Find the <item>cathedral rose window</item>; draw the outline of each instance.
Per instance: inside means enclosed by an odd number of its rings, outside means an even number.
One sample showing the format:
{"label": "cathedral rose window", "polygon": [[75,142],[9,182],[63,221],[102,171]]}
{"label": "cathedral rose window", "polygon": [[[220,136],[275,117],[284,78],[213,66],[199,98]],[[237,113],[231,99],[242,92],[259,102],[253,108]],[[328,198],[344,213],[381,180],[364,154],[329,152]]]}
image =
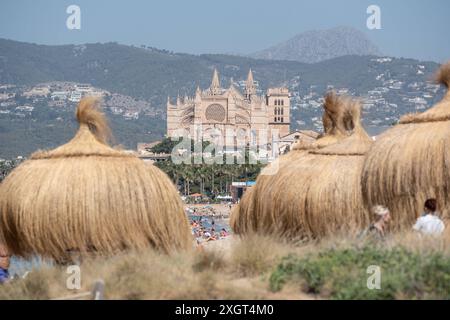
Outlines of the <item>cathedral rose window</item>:
{"label": "cathedral rose window", "polygon": [[219,122],[223,122],[225,120],[226,114],[225,108],[222,105],[218,104],[210,104],[206,109],[205,115],[207,120],[211,120]]}

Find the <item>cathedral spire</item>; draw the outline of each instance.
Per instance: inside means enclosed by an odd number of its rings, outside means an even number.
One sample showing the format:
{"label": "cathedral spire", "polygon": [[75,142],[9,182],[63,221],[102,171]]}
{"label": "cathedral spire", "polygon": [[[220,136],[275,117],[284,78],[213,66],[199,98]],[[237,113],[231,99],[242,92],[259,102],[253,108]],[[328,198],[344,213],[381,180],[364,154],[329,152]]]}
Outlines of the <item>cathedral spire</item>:
{"label": "cathedral spire", "polygon": [[247,85],[251,84],[252,86],[254,83],[253,74],[251,69],[250,67],[248,74],[247,81]]}
{"label": "cathedral spire", "polygon": [[201,93],[202,93],[199,86],[197,86],[197,89],[196,89],[194,101],[197,103],[201,103]]}
{"label": "cathedral spire", "polygon": [[216,68],[215,67],[213,74],[212,80],[210,88],[210,90],[213,95],[216,94],[220,94],[220,83],[218,73]]}
{"label": "cathedral spire", "polygon": [[254,82],[253,74],[251,69],[249,69],[247,80],[246,79],[245,93],[248,99],[253,95],[257,94],[256,93],[256,88]]}

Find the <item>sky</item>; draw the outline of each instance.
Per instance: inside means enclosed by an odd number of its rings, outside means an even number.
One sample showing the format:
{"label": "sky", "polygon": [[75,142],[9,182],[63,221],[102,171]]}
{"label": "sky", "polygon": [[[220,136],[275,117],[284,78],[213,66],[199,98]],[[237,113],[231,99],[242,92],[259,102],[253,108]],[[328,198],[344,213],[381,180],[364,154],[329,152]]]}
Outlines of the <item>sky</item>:
{"label": "sky", "polygon": [[[307,1],[293,0],[163,0],[69,0],[0,0],[0,38],[43,44],[76,44],[102,42],[115,42],[131,45],[145,45],[173,51],[197,54],[206,53],[229,53],[248,54],[276,44],[304,31],[326,29],[338,26],[349,26],[362,30],[384,55],[442,62],[450,59],[449,21],[450,1],[446,0],[311,0]],[[66,25],[66,21],[70,14],[65,12],[69,5],[78,5],[81,12],[81,28],[77,30],[69,30]],[[365,22],[370,15],[366,11],[369,5],[377,5],[380,9],[381,29],[369,30]]]}

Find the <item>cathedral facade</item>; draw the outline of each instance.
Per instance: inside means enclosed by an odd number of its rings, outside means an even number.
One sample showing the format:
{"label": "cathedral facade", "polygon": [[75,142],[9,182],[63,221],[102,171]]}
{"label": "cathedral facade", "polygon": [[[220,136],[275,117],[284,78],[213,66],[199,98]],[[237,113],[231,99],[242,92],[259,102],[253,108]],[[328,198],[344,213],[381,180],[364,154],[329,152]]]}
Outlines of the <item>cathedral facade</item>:
{"label": "cathedral facade", "polygon": [[270,143],[288,134],[290,130],[290,103],[289,92],[287,88],[269,88],[264,95],[259,97],[251,69],[249,72],[243,92],[239,91],[232,83],[228,89],[221,88],[218,72],[214,70],[210,87],[205,90],[197,89],[194,97],[177,98],[176,104],[171,104],[169,97],[167,103],[167,136],[170,137],[187,135],[195,141],[204,140],[212,141],[228,147],[234,146],[244,139],[246,143],[259,144]]}

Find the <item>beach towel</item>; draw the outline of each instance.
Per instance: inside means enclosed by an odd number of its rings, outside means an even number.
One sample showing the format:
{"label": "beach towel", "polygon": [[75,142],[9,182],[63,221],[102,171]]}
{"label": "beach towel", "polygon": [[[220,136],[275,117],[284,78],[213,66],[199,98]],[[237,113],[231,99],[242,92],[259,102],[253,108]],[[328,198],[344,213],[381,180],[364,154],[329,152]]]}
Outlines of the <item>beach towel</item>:
{"label": "beach towel", "polygon": [[5,283],[8,279],[9,281],[9,274],[8,270],[1,268],[0,269],[0,284]]}

